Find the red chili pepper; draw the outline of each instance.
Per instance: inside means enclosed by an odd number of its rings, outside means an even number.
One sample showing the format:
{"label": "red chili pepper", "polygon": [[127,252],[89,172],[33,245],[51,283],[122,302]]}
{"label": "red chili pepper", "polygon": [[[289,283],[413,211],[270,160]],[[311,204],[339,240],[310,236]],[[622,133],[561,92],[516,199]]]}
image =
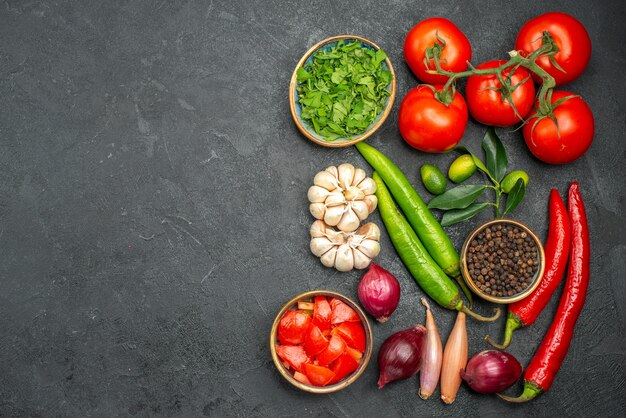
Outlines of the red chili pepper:
{"label": "red chili pepper", "polygon": [[584,206],[577,183],[573,182],[570,187],[568,203],[570,220],[572,225],[571,256],[569,260],[568,276],[565,289],[560,301],[555,318],[537,351],[524,373],[524,391],[517,399],[498,394],[502,398],[511,402],[526,402],[549,389],[567,353],[573,334],[576,322],[583,307],[588,286],[589,280],[590,249],[588,225]]}
{"label": "red chili pepper", "polygon": [[502,350],[509,346],[514,331],[519,328],[530,326],[537,318],[549,301],[564,275],[570,248],[571,232],[570,222],[566,207],[557,190],[551,189],[549,204],[549,231],[545,247],[546,269],[543,277],[537,289],[528,297],[509,305],[505,331],[505,339],[501,345],[494,342],[489,336],[484,337],[486,341],[495,347]]}

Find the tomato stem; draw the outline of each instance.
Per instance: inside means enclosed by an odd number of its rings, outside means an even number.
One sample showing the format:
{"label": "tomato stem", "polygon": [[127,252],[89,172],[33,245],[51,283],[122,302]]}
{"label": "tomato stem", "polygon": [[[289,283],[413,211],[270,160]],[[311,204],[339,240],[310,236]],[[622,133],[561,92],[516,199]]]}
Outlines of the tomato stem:
{"label": "tomato stem", "polygon": [[542,84],[538,95],[539,107],[537,111],[538,116],[548,116],[552,113],[553,107],[551,103],[552,92],[556,84],[555,79],[535,62],[537,59],[544,56],[551,57],[555,55],[559,50],[549,32],[545,31],[542,37],[542,45],[526,57],[522,56],[518,51],[514,50],[509,52],[510,59],[499,67],[484,69],[476,69],[471,63],[467,63],[470,69],[460,72],[453,72],[443,69],[440,62],[441,46],[437,41],[434,46],[429,50],[436,69],[433,73],[448,76],[448,79],[441,92],[436,95],[437,99],[447,106],[452,100],[456,92],[455,83],[457,79],[473,76],[488,75],[495,75],[503,86],[507,85],[510,92],[512,87],[504,82],[501,73],[512,67],[512,73],[519,67],[523,67],[535,74],[542,79]]}

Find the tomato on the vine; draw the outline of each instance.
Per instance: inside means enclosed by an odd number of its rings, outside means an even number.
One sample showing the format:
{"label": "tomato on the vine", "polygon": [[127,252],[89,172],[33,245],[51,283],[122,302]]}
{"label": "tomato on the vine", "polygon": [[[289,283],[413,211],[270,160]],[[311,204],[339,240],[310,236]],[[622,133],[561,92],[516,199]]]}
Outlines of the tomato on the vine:
{"label": "tomato on the vine", "polygon": [[[471,46],[466,36],[453,22],[444,18],[436,17],[421,21],[410,30],[405,40],[404,47],[404,53],[406,61],[414,73],[421,81],[431,84],[442,84],[446,82],[448,77],[444,75],[432,74],[427,73],[425,62],[426,53],[437,41],[441,46],[441,40],[445,43],[441,52],[440,59],[441,66],[445,71],[460,72],[465,70],[471,58]],[[434,62],[431,58],[428,63],[428,70],[436,70]]]}
{"label": "tomato on the vine", "polygon": [[[515,42],[515,49],[521,51],[524,57],[542,46],[542,36],[544,31],[548,31],[559,51],[551,58],[564,70],[559,70],[550,60],[549,56],[541,56],[536,61],[537,65],[554,77],[557,86],[571,82],[580,76],[589,62],[591,54],[591,41],[585,28],[578,20],[567,14],[559,12],[551,12],[536,17],[527,22],[520,31]],[[541,82],[540,78],[534,75],[536,81]]]}
{"label": "tomato on the vine", "polygon": [[592,112],[582,98],[566,91],[554,91],[551,98],[552,105],[562,100],[552,111],[557,123],[547,116],[540,119],[536,116],[531,117],[523,127],[523,135],[527,145],[534,156],[547,163],[556,164],[564,164],[574,161],[585,153],[592,143],[594,132],[594,121]]}
{"label": "tomato on the vine", "polygon": [[439,153],[448,151],[455,147],[463,136],[468,120],[468,110],[465,100],[459,92],[454,93],[452,101],[446,106],[435,97],[435,91],[441,92],[443,85],[436,86],[420,85],[408,93],[402,101],[399,111],[399,127],[401,135],[408,144],[415,148],[426,152]]}
{"label": "tomato on the vine", "polygon": [[[495,74],[470,76],[467,80],[465,94],[469,111],[472,117],[482,124],[493,126],[511,126],[521,121],[531,110],[535,99],[535,88],[529,72],[524,67],[519,67],[511,74],[512,67],[504,70],[501,74],[507,86],[510,95],[507,99],[503,94],[502,85]],[[480,70],[496,68],[507,62],[502,60],[494,60],[481,64],[475,68]],[[515,110],[511,104],[511,100],[515,107]]]}

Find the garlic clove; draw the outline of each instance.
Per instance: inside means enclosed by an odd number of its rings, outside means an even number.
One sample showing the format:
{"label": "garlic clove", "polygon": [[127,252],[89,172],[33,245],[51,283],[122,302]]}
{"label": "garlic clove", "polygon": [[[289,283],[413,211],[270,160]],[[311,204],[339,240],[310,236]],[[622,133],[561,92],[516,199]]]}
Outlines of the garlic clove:
{"label": "garlic clove", "polygon": [[328,251],[320,257],[320,260],[322,264],[326,267],[333,267],[335,263],[337,252],[337,246],[334,246]]}
{"label": "garlic clove", "polygon": [[347,202],[348,201],[354,201],[361,200],[365,197],[365,193],[363,193],[363,191],[357,187],[350,187],[344,192],[344,196]]}
{"label": "garlic clove", "polygon": [[311,215],[315,218],[318,219],[323,219],[325,215],[326,209],[326,207],[324,203],[311,203],[309,207]]}
{"label": "garlic clove", "polygon": [[325,201],[324,202],[327,207],[336,206],[342,205],[340,206],[346,205],[346,201],[343,193],[339,191],[335,192],[333,192],[329,193]]}
{"label": "garlic clove", "polygon": [[366,173],[363,169],[357,168],[356,167],[355,171],[351,186],[357,186],[361,181],[367,177]]}
{"label": "garlic clove", "polygon": [[362,190],[365,195],[371,195],[375,193],[376,191],[376,184],[372,178],[365,178],[364,180],[359,183],[357,187]]}
{"label": "garlic clove", "polygon": [[344,244],[338,247],[334,265],[337,270],[344,272],[352,270],[354,266],[354,258],[352,250],[348,244]]}
{"label": "garlic clove", "polygon": [[371,259],[359,250],[357,249],[353,249],[354,263],[354,268],[359,269],[363,269],[369,266]]}
{"label": "garlic clove", "polygon": [[326,234],[325,236],[332,242],[336,245],[340,245],[345,243],[346,241],[346,235],[344,232],[340,231],[335,231],[334,229],[327,227]]}
{"label": "garlic clove", "polygon": [[345,208],[342,206],[335,206],[331,207],[328,207],[325,212],[324,217],[324,221],[327,225],[332,226],[336,226],[340,221],[344,213]]}
{"label": "garlic clove", "polygon": [[310,249],[313,254],[318,257],[322,256],[324,254],[329,250],[335,246],[332,242],[325,237],[320,237],[316,238],[312,238],[310,242]]}
{"label": "garlic clove", "polygon": [[360,220],[364,220],[368,217],[370,212],[369,211],[367,204],[362,200],[357,200],[350,203],[352,209],[359,218]]}
{"label": "garlic clove", "polygon": [[371,213],[376,209],[377,205],[377,198],[376,196],[372,194],[373,195],[368,195],[363,198],[363,201],[367,204],[369,212]]}
{"label": "garlic clove", "polygon": [[326,225],[323,221],[319,220],[316,220],[311,226],[310,230],[310,234],[312,238],[326,237],[327,236],[326,231]]}
{"label": "garlic clove", "polygon": [[324,170],[330,173],[336,178],[338,178],[338,170],[336,166],[329,166]]}
{"label": "garlic clove", "polygon": [[337,177],[327,171],[321,171],[316,174],[314,178],[314,184],[318,186],[322,187],[328,190],[328,191],[332,191],[336,189],[338,184]]}
{"label": "garlic clove", "polygon": [[355,173],[355,169],[353,165],[348,163],[343,163],[338,168],[338,174],[339,184],[344,190],[351,186]]}
{"label": "garlic clove", "polygon": [[338,229],[345,232],[353,232],[359,227],[360,221],[359,217],[355,213],[349,206],[344,213],[341,219],[337,225]]}
{"label": "garlic clove", "polygon": [[380,230],[378,226],[373,222],[369,222],[359,228],[356,234],[363,236],[367,239],[378,241],[380,240]]}
{"label": "garlic clove", "polygon": [[376,257],[380,252],[380,245],[377,241],[370,239],[364,239],[358,247],[359,250],[372,259]]}
{"label": "garlic clove", "polygon": [[316,185],[312,185],[308,190],[307,196],[310,203],[320,203],[324,202],[330,193],[330,191],[325,188]]}

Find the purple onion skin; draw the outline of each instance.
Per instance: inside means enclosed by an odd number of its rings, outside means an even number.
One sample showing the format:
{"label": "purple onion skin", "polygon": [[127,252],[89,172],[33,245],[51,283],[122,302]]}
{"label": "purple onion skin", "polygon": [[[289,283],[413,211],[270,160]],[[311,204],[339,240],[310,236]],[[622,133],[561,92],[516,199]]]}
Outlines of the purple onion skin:
{"label": "purple onion skin", "polygon": [[400,285],[397,279],[388,271],[373,262],[371,262],[368,272],[364,275],[359,284],[357,289],[359,301],[365,310],[377,319],[381,323],[385,322],[398,306],[400,295]]}
{"label": "purple onion skin", "polygon": [[426,328],[419,324],[414,327],[393,334],[385,340],[380,349],[378,356],[378,361],[380,373],[378,384],[380,390],[388,383],[398,380],[406,379],[415,375],[420,369],[426,334]]}
{"label": "purple onion skin", "polygon": [[522,367],[515,357],[505,351],[487,350],[478,353],[470,359],[465,369],[461,371],[461,376],[470,387],[476,392],[484,394],[490,394],[502,391],[513,385],[519,378],[522,372]]}

